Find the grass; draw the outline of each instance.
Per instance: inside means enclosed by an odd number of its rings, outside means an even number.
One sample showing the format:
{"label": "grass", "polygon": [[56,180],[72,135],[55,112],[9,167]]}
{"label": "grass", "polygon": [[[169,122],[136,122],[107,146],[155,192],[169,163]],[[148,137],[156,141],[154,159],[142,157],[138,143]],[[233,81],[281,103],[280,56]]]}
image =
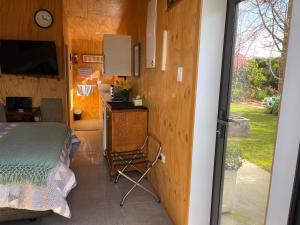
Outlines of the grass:
{"label": "grass", "polygon": [[253,106],[244,104],[231,103],[231,111],[233,114],[241,116],[250,119],[250,135],[247,137],[233,137],[229,138],[229,145],[233,145],[238,144],[241,150],[241,154],[243,158],[255,164],[261,168],[267,171],[271,171],[275,142],[278,118],[274,115],[266,113],[266,109],[262,107]]}

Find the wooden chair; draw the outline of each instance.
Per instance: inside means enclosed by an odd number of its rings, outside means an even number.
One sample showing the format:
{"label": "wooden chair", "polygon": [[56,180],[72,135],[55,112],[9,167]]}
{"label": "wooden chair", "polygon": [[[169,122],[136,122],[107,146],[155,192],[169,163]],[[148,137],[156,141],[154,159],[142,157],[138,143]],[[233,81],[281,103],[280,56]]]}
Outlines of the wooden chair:
{"label": "wooden chair", "polygon": [[61,99],[53,98],[42,98],[41,103],[40,109],[41,113],[41,121],[44,122],[63,122],[63,106],[62,101]]}
{"label": "wooden chair", "polygon": [[0,104],[0,122],[6,122],[7,121],[6,118],[6,114],[4,106],[1,102]]}

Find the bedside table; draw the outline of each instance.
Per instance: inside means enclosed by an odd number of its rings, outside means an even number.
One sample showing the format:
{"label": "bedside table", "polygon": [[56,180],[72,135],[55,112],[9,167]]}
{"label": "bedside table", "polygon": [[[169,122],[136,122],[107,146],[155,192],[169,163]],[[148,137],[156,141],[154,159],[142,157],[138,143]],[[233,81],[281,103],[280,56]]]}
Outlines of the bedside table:
{"label": "bedside table", "polygon": [[38,107],[34,107],[30,110],[25,110],[24,112],[14,111],[6,111],[6,114],[7,122],[34,122],[34,117],[40,110],[40,108]]}

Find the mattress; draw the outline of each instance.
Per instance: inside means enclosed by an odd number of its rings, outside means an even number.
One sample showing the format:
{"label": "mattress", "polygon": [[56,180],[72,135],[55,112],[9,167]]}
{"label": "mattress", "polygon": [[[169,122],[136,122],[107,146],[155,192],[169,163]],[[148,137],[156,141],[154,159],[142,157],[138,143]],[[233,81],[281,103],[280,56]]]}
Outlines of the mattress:
{"label": "mattress", "polygon": [[[49,171],[45,170],[47,175],[45,182],[40,182],[34,174],[25,177],[21,170],[13,173],[18,175],[17,179],[12,175],[7,179],[0,179],[0,208],[6,208],[23,209],[37,211],[46,211],[50,210],[64,217],[71,218],[71,213],[66,198],[68,194],[76,185],[76,180],[73,171],[69,168],[70,156],[78,145],[79,141],[74,134],[72,134],[71,130],[64,125],[56,123],[0,123],[0,145],[1,144],[0,151],[5,152],[4,156],[7,156],[9,160],[12,156],[7,153],[15,153],[16,159],[11,160],[13,163],[18,162],[19,168],[26,168],[24,165],[32,164],[35,160],[30,160],[37,158],[40,165],[46,164],[51,166]],[[38,134],[38,140],[31,138],[34,131],[48,135],[42,135]],[[7,152],[2,148],[9,139],[9,151]],[[54,151],[59,152],[58,157],[49,159],[49,155],[54,157],[56,153],[50,154],[45,154]],[[15,134],[22,129],[28,131],[18,135]],[[59,129],[65,129],[67,132],[58,132]],[[35,151],[28,150],[29,146]],[[63,140],[61,142],[53,140]],[[57,162],[52,161],[57,158]],[[56,132],[55,128],[59,128]],[[33,177],[35,179],[28,179]],[[62,128],[61,125],[66,127]]]}

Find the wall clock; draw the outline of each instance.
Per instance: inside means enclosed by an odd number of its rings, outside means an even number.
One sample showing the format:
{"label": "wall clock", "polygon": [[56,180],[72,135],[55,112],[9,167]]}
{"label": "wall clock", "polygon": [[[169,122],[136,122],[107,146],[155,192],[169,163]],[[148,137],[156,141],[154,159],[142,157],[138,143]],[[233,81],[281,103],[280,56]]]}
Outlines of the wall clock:
{"label": "wall clock", "polygon": [[53,16],[48,10],[44,9],[39,9],[41,10],[37,10],[34,15],[34,19],[37,25],[42,28],[48,28],[52,26],[53,22]]}

